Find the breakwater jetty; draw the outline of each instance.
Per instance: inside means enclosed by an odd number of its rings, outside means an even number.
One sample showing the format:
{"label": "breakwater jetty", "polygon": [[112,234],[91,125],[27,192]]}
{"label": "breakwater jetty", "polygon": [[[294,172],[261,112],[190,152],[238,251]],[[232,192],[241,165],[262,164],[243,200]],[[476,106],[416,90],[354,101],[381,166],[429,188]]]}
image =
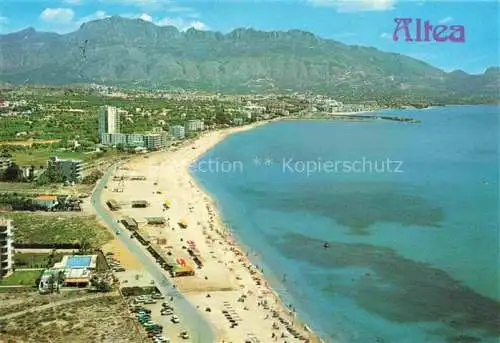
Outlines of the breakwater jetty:
{"label": "breakwater jetty", "polygon": [[341,120],[363,121],[366,120],[386,120],[402,122],[409,123],[420,123],[420,120],[409,117],[386,116],[363,114],[345,114],[327,113],[313,113],[309,115],[305,116],[294,116],[289,119],[318,119]]}

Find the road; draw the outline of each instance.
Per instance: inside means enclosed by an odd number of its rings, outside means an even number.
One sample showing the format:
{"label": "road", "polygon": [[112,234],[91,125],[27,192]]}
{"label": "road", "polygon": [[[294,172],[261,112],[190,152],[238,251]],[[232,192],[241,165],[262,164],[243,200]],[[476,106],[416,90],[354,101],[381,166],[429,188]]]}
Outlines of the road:
{"label": "road", "polygon": [[[197,309],[183,297],[181,293],[175,288],[166,276],[164,271],[136,240],[130,238],[127,232],[123,232],[123,228],[115,221],[104,206],[101,198],[104,187],[115,169],[112,165],[106,172],[94,189],[91,198],[91,203],[97,214],[112,230],[115,237],[121,241],[143,266],[145,271],[149,273],[154,280],[161,293],[167,297],[173,296],[176,312],[186,329],[190,334],[191,338],[189,341],[195,343],[214,343],[214,335],[212,328]],[[117,236],[116,231],[125,233]]]}

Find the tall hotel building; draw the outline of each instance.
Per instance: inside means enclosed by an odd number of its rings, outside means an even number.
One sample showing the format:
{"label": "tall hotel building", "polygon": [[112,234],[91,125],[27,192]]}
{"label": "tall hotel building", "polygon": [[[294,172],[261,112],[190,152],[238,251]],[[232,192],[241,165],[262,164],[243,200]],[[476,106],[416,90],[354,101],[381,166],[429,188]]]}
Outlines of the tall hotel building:
{"label": "tall hotel building", "polygon": [[102,106],[99,111],[99,130],[98,132],[100,141],[102,142],[106,140],[105,138],[106,134],[114,134],[120,132],[120,117],[117,108],[108,106]]}
{"label": "tall hotel building", "polygon": [[0,217],[0,279],[5,276],[9,274],[12,270],[13,264],[13,242],[12,231],[13,227],[12,224],[12,220],[8,220]]}
{"label": "tall hotel building", "polygon": [[153,132],[144,134],[132,133],[120,133],[120,116],[118,108],[107,106],[100,107],[99,116],[99,126],[98,131],[100,143],[107,146],[114,146],[121,145],[125,147],[134,148],[139,147],[146,148],[150,150],[159,150],[167,146],[167,134],[161,128],[156,130]]}

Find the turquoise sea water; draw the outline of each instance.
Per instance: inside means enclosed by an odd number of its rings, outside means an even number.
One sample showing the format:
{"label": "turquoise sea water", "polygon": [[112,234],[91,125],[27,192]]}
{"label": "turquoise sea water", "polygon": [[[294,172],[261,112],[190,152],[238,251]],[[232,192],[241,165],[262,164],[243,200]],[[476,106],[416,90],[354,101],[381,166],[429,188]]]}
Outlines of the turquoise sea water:
{"label": "turquoise sea water", "polygon": [[[301,317],[329,342],[497,342],[500,336],[499,253],[499,162],[498,158],[499,108],[495,106],[458,106],[423,110],[383,111],[386,115],[409,116],[422,120],[420,125],[381,120],[365,122],[303,121],[281,121],[231,136],[201,158],[222,167],[195,171],[194,176],[216,201],[225,221],[260,266],[287,303],[292,303]],[[346,163],[357,167],[349,173]],[[388,170],[387,158],[393,162]],[[309,172],[304,168],[309,160]]]}

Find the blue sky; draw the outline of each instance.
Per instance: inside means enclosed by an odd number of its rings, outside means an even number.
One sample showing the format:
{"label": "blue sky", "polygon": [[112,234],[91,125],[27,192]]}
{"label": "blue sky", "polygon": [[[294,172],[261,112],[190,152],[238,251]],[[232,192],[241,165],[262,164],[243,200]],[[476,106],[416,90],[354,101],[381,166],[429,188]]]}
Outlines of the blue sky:
{"label": "blue sky", "polygon": [[[310,31],[321,37],[333,39],[352,45],[372,46],[381,50],[402,53],[425,61],[447,71],[458,69],[471,73],[482,73],[488,66],[499,66],[499,30],[500,8],[496,0],[485,1],[477,0],[473,1],[449,0],[436,1],[428,0],[202,0],[194,1],[180,0],[2,0],[0,7],[0,33],[14,32],[30,26],[40,31],[51,31],[66,33],[77,29],[83,22],[112,15],[143,19],[159,25],[173,25],[182,30],[192,27],[203,30],[212,30],[227,32],[239,27],[250,27],[263,30],[277,30],[300,29]],[[428,20],[434,25],[463,25],[465,29],[465,43],[414,42],[394,41],[391,37],[396,25],[394,17]]]}

